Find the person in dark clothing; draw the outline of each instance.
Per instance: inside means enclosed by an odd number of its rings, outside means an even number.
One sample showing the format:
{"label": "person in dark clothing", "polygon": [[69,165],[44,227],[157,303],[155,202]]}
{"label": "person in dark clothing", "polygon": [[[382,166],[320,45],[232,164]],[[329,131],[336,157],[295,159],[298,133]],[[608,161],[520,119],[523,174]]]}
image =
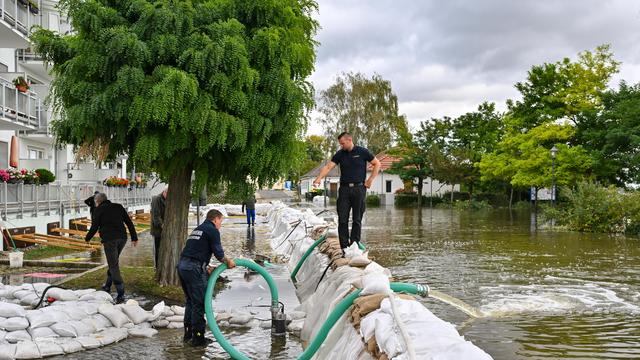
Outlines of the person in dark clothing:
{"label": "person in dark clothing", "polygon": [[242,203],[242,212],[244,212],[246,207],[247,226],[251,226],[249,225],[254,225],[255,227],[255,209],[256,199],[253,195],[248,198]]}
{"label": "person in dark clothing", "polygon": [[[336,165],[340,164],[340,184],[337,203],[338,221],[338,229],[340,244],[343,251],[354,242],[360,243],[361,237],[361,222],[365,209],[366,190],[370,188],[380,168],[380,162],[368,149],[354,145],[352,136],[348,132],[343,132],[338,137],[341,148],[322,169],[314,181],[314,186],[318,187],[321,181]],[[370,162],[373,167],[370,177],[365,180],[367,171],[367,162]],[[350,211],[352,215],[352,227],[350,236],[348,227]]]}
{"label": "person in dark clothing", "polygon": [[95,195],[96,207],[92,221],[91,227],[85,238],[88,243],[99,230],[100,236],[108,266],[106,282],[101,289],[110,293],[112,284],[115,284],[117,292],[116,303],[124,303],[124,283],[120,273],[119,264],[119,257],[127,241],[127,234],[125,228],[125,224],[128,229],[133,246],[137,246],[138,239],[136,230],[132,221],[124,207],[122,205],[109,201],[104,193],[99,193]]}
{"label": "person in dark clothing", "polygon": [[219,230],[223,220],[223,216],[221,212],[215,209],[208,212],[205,221],[192,231],[187,240],[177,267],[180,280],[186,301],[184,319],[184,340],[194,346],[201,346],[206,344],[205,336],[204,299],[207,283],[207,276],[214,269],[209,264],[212,253],[218,261],[226,264],[230,268],[235,267],[235,261],[225,256],[221,241]]}
{"label": "person in dark clothing", "polygon": [[99,191],[95,191],[93,195],[86,199],[84,202],[90,209],[90,214],[92,218],[93,216],[93,214],[96,207],[95,198],[94,200],[95,196],[96,195],[100,192]]}
{"label": "person in dark clothing", "polygon": [[157,269],[158,267],[158,262],[159,250],[162,232],[164,221],[164,216],[166,205],[166,198],[168,193],[168,189],[165,189],[161,194],[157,195],[152,198],[151,207],[151,226],[150,233],[154,239],[154,264]]}

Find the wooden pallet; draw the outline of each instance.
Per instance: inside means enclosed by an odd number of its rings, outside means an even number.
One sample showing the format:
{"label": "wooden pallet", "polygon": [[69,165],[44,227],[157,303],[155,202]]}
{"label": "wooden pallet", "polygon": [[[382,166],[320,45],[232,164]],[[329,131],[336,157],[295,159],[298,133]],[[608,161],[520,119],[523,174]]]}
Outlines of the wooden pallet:
{"label": "wooden pallet", "polygon": [[84,251],[95,251],[101,248],[101,244],[95,243],[86,243],[85,241],[63,236],[58,236],[41,234],[35,233],[37,234],[29,234],[15,235],[13,239],[29,243],[46,245]]}

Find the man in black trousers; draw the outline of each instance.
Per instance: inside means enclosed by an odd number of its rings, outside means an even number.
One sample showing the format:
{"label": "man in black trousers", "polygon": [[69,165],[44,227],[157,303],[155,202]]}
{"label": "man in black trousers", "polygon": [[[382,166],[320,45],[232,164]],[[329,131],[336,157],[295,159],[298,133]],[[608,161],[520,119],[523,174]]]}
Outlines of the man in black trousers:
{"label": "man in black trousers", "polygon": [[[341,148],[322,169],[314,182],[314,186],[318,187],[321,181],[336,165],[340,164],[340,184],[337,205],[339,223],[338,229],[340,244],[343,251],[354,242],[360,243],[361,237],[361,222],[365,209],[366,190],[370,187],[380,168],[380,161],[367,149],[354,144],[352,136],[348,132],[343,132],[338,137]],[[373,167],[370,177],[366,179],[367,162],[370,162]],[[352,215],[352,227],[350,236],[348,227],[350,211]]]}
{"label": "man in black trousers", "polygon": [[127,234],[124,226],[127,225],[133,246],[137,246],[138,237],[135,227],[125,208],[120,204],[110,202],[104,193],[99,193],[95,195],[96,208],[93,215],[91,227],[85,238],[88,243],[99,230],[100,236],[108,266],[107,277],[105,283],[101,289],[109,293],[114,283],[117,291],[116,303],[123,303],[125,299],[124,296],[124,283],[120,273],[119,264],[119,257],[127,241]]}

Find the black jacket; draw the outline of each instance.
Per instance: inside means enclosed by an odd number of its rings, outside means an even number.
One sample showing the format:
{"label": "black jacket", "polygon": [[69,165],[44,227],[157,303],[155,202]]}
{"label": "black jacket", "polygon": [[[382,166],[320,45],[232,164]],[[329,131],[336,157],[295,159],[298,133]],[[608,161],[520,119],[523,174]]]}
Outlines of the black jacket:
{"label": "black jacket", "polygon": [[92,216],[94,211],[96,207],[94,196],[90,196],[92,197],[87,198],[84,202],[86,205],[90,207],[90,213]]}
{"label": "black jacket", "polygon": [[120,239],[127,239],[125,225],[127,226],[132,241],[138,241],[137,233],[133,223],[127,212],[122,205],[110,202],[108,200],[96,207],[92,219],[92,225],[84,240],[89,241],[99,230],[102,243],[109,241]]}
{"label": "black jacket", "polygon": [[152,236],[156,237],[160,237],[162,232],[164,220],[164,215],[166,206],[166,202],[164,197],[160,194],[152,197],[151,208],[151,228],[150,232]]}

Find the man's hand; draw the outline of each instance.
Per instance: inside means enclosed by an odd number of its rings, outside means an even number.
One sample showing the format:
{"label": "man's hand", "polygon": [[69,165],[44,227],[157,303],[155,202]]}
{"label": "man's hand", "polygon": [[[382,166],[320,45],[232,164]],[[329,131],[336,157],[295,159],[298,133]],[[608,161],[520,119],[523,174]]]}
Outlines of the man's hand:
{"label": "man's hand", "polygon": [[132,243],[133,247],[137,247],[138,241],[139,240],[134,240],[136,241],[132,241]]}
{"label": "man's hand", "polygon": [[210,275],[215,268],[216,267],[211,266],[207,266],[207,273]]}
{"label": "man's hand", "polygon": [[233,259],[227,258],[227,260],[225,262],[228,268],[231,269],[235,267],[236,265]]}
{"label": "man's hand", "polygon": [[371,188],[372,184],[372,179],[367,179],[364,184],[364,185],[367,189]]}

